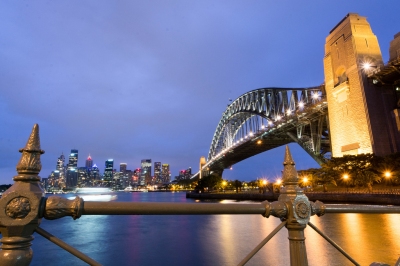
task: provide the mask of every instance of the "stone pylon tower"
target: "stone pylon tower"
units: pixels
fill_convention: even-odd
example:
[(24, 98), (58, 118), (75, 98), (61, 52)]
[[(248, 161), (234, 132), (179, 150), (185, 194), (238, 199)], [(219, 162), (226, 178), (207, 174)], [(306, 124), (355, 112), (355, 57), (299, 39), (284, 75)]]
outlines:
[(378, 41), (365, 17), (350, 13), (332, 30), (326, 39), (324, 63), (325, 83), (328, 104), (329, 126), (333, 158), (349, 154), (374, 153), (381, 156), (398, 151), (396, 144), (397, 140), (393, 131), (393, 120), (391, 116), (394, 98), (392, 90), (382, 87), (376, 87), (367, 77), (368, 69), (363, 68), (367, 62), (373, 69), (383, 64), (381, 53)]

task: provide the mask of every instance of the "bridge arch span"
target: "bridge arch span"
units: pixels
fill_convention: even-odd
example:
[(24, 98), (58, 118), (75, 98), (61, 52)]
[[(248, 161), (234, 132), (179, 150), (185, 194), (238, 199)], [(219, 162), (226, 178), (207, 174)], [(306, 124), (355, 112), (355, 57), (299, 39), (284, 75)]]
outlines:
[(257, 89), (245, 93), (233, 101), (224, 111), (215, 131), (212, 140), (204, 169), (220, 172), (238, 162), (257, 154), (292, 142), (296, 142), (319, 163), (323, 163), (323, 155), (330, 150), (327, 115), (327, 105), (324, 85), (305, 88), (278, 88), (274, 87)]

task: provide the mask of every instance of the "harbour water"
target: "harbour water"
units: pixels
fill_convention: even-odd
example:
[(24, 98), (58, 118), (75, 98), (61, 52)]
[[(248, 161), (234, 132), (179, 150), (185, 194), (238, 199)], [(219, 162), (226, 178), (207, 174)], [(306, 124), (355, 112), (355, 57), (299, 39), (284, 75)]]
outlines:
[[(275, 228), (279, 225), (280, 221), (274, 217), (267, 219), (259, 215), (196, 215), (172, 216), (150, 215), (146, 216), (84, 216), (74, 221), (70, 216), (53, 221), (43, 220), (41, 227), (104, 265), (189, 265), (193, 266), (214, 265), (236, 265)], [(336, 242), (361, 265), (368, 265), (375, 260), (393, 265), (400, 256), (400, 215), (396, 214), (377, 215), (373, 214), (327, 214), (322, 217), (312, 217), (310, 221)], [(309, 265), (353, 265), (313, 230), (308, 227), (305, 229), (307, 253)], [(86, 264), (35, 233), (32, 247), (34, 252), (32, 265), (86, 265)], [(271, 240), (246, 265), (290, 265), (287, 230), (284, 228)], [(168, 202), (197, 202), (192, 199), (186, 199), (185, 193), (156, 192), (146, 193), (134, 193), (118, 192), (117, 201)], [(234, 201), (215, 201), (216, 205)]]

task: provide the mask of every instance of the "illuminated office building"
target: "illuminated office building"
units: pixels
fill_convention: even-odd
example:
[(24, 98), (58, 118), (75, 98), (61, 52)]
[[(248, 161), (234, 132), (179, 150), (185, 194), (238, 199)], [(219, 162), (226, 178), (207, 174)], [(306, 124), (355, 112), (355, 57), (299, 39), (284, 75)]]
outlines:
[(151, 184), (151, 159), (145, 159), (141, 160), (141, 171), (140, 176), (139, 185), (144, 185)]
[(69, 158), (69, 160), (67, 168), (66, 182), (66, 186), (70, 188), (75, 187), (77, 186), (78, 182), (78, 174), (77, 170), (78, 156), (78, 150), (74, 149), (72, 149)]
[(162, 171), (161, 166), (161, 162), (155, 162), (154, 165), (154, 179), (155, 183), (162, 183), (162, 179), (161, 172)]
[(162, 182), (165, 183), (166, 183), (170, 182), (170, 175), (169, 164), (162, 164), (162, 174), (161, 172), (162, 178)]
[(105, 161), (104, 179), (104, 181), (112, 181), (113, 179), (113, 163), (114, 163), (113, 159), (108, 159), (110, 160)]
[(124, 174), (126, 173), (127, 169), (127, 164), (125, 163), (120, 163), (120, 172)]

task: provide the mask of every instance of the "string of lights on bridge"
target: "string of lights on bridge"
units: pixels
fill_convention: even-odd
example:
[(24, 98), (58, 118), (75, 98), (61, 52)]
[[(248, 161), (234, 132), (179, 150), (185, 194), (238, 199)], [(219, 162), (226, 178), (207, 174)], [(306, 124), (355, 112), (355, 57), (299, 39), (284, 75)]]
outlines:
[[(233, 138), (237, 139), (229, 145), (221, 150), (210, 159), (206, 164), (202, 166), (202, 169), (206, 169), (212, 164), (216, 161), (220, 159), (233, 149), (249, 141), (256, 141), (257, 144), (261, 144), (262, 142), (260, 138), (263, 133), (270, 133), (286, 124), (291, 122), (290, 117), (295, 114), (299, 116), (301, 112), (305, 111), (306, 104), (304, 101), (300, 100), (297, 105), (297, 112), (289, 107), (281, 114), (275, 115), (275, 118), (267, 118), (261, 117), (261, 121), (262, 125), (260, 130), (251, 130), (243, 136), (243, 135), (237, 138), (240, 130), (238, 130)], [(322, 91), (318, 90), (311, 91), (311, 96), (313, 104), (309, 108), (316, 107), (320, 107), (319, 103), (322, 97)], [(253, 113), (242, 125), (241, 129), (245, 123), (253, 117), (258, 116)], [(192, 176), (194, 177), (198, 176), (200, 171)], [(263, 121), (266, 120), (266, 123)], [(232, 169), (232, 166), (229, 168)], [(285, 120), (284, 118), (288, 118)]]

